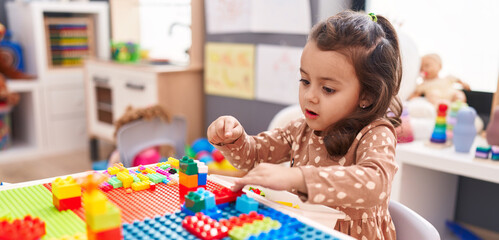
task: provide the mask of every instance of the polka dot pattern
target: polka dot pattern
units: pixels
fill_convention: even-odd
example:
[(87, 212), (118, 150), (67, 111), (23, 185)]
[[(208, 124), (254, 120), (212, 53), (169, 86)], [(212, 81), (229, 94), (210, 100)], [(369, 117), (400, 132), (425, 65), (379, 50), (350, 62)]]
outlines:
[[(380, 183), (381, 177), (390, 179), (395, 175), (397, 168), (394, 161), (396, 139), (393, 128), (387, 120), (376, 120), (356, 134), (351, 147), (344, 156), (330, 156), (325, 147), (323, 137), (315, 135), (314, 131), (309, 128), (303, 119), (299, 119), (278, 130), (261, 133), (258, 137), (245, 135), (241, 141), (223, 146), (216, 146), (233, 165), (251, 169), (258, 161), (274, 163), (294, 158), (294, 166), (302, 169), (306, 183), (308, 195), (299, 197), (314, 203), (323, 204), (340, 210), (346, 213), (348, 217), (341, 222), (341, 231), (348, 233), (357, 239), (394, 239), (395, 233), (386, 207), (389, 201), (388, 189), (392, 186)], [(373, 208), (365, 208), (372, 205), (375, 200), (377, 205)]]

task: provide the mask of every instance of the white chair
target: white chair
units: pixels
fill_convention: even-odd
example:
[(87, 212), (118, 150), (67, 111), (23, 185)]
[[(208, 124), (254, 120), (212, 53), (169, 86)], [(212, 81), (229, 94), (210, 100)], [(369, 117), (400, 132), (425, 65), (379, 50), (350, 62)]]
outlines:
[(174, 116), (168, 124), (159, 118), (148, 120), (142, 119), (125, 124), (118, 130), (116, 138), (117, 142), (117, 148), (120, 154), (121, 161), (125, 167), (132, 167), (132, 163), (135, 156), (144, 149), (155, 146), (164, 145), (170, 145), (175, 147), (175, 156), (184, 156), (184, 149), (186, 142), (186, 122), (184, 118), (179, 116)]
[(396, 231), (396, 236), (398, 240), (417, 240), (421, 239), (430, 240), (439, 240), (441, 239), (439, 234), (435, 227), (429, 222), (411, 209), (400, 203), (395, 201), (390, 201), (389, 207), (389, 211), (391, 215)]
[(291, 105), (280, 110), (273, 118), (270, 123), (267, 130), (271, 130), (278, 127), (283, 127), (292, 120), (297, 119), (304, 116), (302, 112), (299, 104), (295, 104), (297, 105)]

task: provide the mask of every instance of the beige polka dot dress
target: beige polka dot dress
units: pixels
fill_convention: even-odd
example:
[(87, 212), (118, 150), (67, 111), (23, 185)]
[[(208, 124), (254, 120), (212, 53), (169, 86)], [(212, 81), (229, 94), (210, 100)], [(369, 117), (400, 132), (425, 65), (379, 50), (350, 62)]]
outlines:
[(335, 229), (358, 239), (395, 239), (395, 229), (388, 209), (392, 180), (398, 168), (395, 162), (395, 152), (396, 140), (394, 126), (385, 119), (377, 119), (359, 132), (345, 156), (341, 157), (330, 157), (327, 152), (322, 137), (315, 135), (307, 125), (304, 118), (290, 122), (286, 127), (263, 132), (255, 136), (250, 136), (245, 133), (236, 142), (222, 146), (216, 146), (235, 167), (248, 171), (260, 162), (277, 163), (293, 161), (293, 166), (302, 169), (307, 188), (308, 194), (297, 193), (302, 200), (317, 204), (322, 204), (337, 209), (346, 213), (346, 218), (336, 223)]

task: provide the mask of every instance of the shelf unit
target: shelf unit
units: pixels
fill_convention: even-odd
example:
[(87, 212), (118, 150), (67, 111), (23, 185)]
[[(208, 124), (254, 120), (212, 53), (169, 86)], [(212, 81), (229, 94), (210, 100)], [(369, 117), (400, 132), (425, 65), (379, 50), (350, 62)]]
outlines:
[[(83, 74), (83, 64), (61, 65), (53, 64), (52, 58), (55, 54), (56, 46), (67, 45), (72, 49), (85, 45), (88, 51), (83, 54), (72, 52), (65, 55), (81, 57), (81, 61), (89, 57), (104, 59), (110, 59), (109, 20), (109, 8), (107, 2), (83, 2), (14, 1), (6, 3), (7, 15), (9, 22), (8, 29), (12, 31), (14, 40), (18, 42), (23, 46), (25, 61), (26, 72), (38, 76), (33, 80), (8, 80), (9, 90), (21, 93), (21, 103), (12, 110), (12, 147), (4, 151), (0, 151), (0, 161), (4, 161), (85, 149), (88, 145), (86, 130), (86, 119)], [(53, 35), (59, 33), (65, 36), (77, 35), (84, 36), (85, 40), (79, 39), (50, 41), (51, 25)], [(66, 31), (68, 27), (80, 27), (81, 32), (54, 31), (57, 27)]]

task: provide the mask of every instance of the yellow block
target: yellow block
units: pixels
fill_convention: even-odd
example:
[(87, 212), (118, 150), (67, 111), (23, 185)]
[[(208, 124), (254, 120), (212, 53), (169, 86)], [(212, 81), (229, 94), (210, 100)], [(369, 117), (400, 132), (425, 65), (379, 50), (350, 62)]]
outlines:
[(179, 167), (179, 160), (172, 157), (169, 157), (168, 160), (168, 164), (170, 164), (170, 166), (171, 166), (178, 169)]
[(52, 184), (52, 192), (59, 200), (70, 198), (81, 196), (81, 186), (77, 183), (73, 177), (69, 176), (65, 179), (60, 178), (56, 178)]
[(114, 175), (115, 175), (119, 172), (120, 172), (119, 168), (117, 167), (109, 167), (107, 170), (109, 174)]
[(98, 232), (107, 230), (122, 226), (121, 225), (121, 217), (120, 210), (115, 206), (109, 202), (106, 202), (105, 206), (107, 210), (103, 213), (97, 214), (86, 214), (86, 222), (88, 227), (94, 232)]
[(135, 191), (139, 191), (148, 189), (150, 187), (150, 183), (149, 183), (145, 181), (141, 182), (136, 182), (132, 183), (132, 189)]
[(288, 202), (279, 201), (275, 201), (278, 203), (289, 207), (292, 207), (292, 203)]
[(149, 178), (146, 176), (140, 173), (136, 174), (136, 176), (142, 181), (149, 181)]
[(446, 118), (444, 117), (437, 117), (436, 119), (436, 123), (446, 123)]
[(83, 202), (86, 216), (87, 215), (91, 215), (102, 214), (106, 212), (106, 205), (108, 201), (105, 195), (100, 191), (95, 190), (89, 193), (85, 192), (83, 195)]
[(146, 168), (146, 172), (149, 173), (156, 173), (156, 171), (150, 168)]
[(122, 181), (124, 189), (125, 188), (129, 188), (133, 182), (133, 177), (127, 172), (119, 172), (118, 174), (117, 172), (117, 178), (121, 181)]

